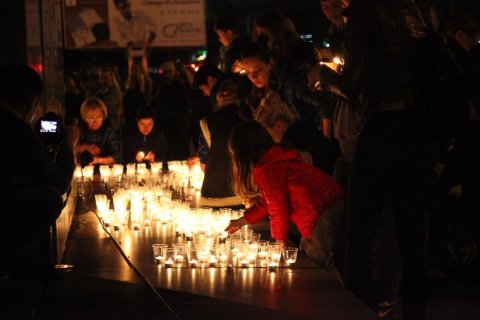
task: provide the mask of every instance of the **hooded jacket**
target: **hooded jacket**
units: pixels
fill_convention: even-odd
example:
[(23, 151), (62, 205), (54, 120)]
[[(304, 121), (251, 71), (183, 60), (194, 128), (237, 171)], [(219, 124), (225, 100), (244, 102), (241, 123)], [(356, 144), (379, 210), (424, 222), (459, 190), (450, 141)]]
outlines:
[(294, 223), (303, 237), (310, 238), (313, 228), (319, 217), (329, 206), (332, 202), (343, 195), (343, 191), (339, 184), (331, 177), (321, 170), (303, 162), (297, 150), (293, 149), (286, 149), (280, 146), (273, 146), (262, 156), (253, 173), (253, 178), (260, 191), (260, 198), (257, 203), (245, 211), (245, 218), (250, 224), (254, 224), (270, 216), (270, 224), (272, 237), (277, 240), (284, 240), (288, 238), (288, 226), (290, 221)]

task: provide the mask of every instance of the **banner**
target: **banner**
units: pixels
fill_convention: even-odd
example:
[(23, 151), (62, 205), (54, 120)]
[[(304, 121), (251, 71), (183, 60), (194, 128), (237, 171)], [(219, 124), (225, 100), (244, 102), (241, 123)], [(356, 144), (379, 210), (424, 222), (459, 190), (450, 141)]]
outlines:
[(174, 47), (193, 46), (197, 47), (206, 46), (205, 7), (205, 0), (64, 0), (65, 32), (65, 48), (111, 47), (125, 47), (129, 46), (138, 47), (148, 46), (153, 47)]

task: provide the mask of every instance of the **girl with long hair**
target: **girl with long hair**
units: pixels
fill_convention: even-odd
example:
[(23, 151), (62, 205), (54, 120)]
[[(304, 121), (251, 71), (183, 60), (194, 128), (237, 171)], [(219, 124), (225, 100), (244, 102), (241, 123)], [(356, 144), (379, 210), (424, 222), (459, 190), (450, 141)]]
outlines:
[(333, 237), (337, 220), (342, 209), (343, 190), (327, 173), (304, 162), (296, 149), (288, 149), (276, 144), (263, 126), (256, 122), (252, 121), (242, 123), (235, 128), (230, 137), (229, 146), (232, 161), (233, 183), (233, 188), (237, 195), (249, 199), (257, 197), (257, 201), (246, 210), (243, 217), (232, 221), (226, 229), (230, 234), (247, 224), (255, 224), (269, 217), (272, 237), (278, 242), (285, 244), (288, 238), (288, 226), (290, 222), (294, 223), (302, 236), (301, 245), (305, 249), (307, 256), (321, 266), (331, 267), (333, 263), (332, 259)]

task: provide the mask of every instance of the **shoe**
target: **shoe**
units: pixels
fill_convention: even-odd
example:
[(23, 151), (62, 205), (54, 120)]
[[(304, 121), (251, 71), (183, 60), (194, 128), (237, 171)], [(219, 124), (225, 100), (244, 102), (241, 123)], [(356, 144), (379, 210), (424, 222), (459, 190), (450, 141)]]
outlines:
[(396, 302), (394, 301), (383, 301), (378, 304), (378, 314), (379, 318), (384, 319), (399, 319), (398, 306)]

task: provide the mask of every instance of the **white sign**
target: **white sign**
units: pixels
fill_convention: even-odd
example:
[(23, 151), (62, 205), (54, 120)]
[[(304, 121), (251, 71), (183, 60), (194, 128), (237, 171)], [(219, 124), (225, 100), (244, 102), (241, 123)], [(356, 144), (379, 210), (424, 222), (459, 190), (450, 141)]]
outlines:
[(130, 45), (137, 46), (167, 47), (176, 46), (206, 46), (205, 5), (204, 0), (150, 0), (120, 1), (108, 0), (108, 19), (110, 30), (110, 41), (122, 47)]

